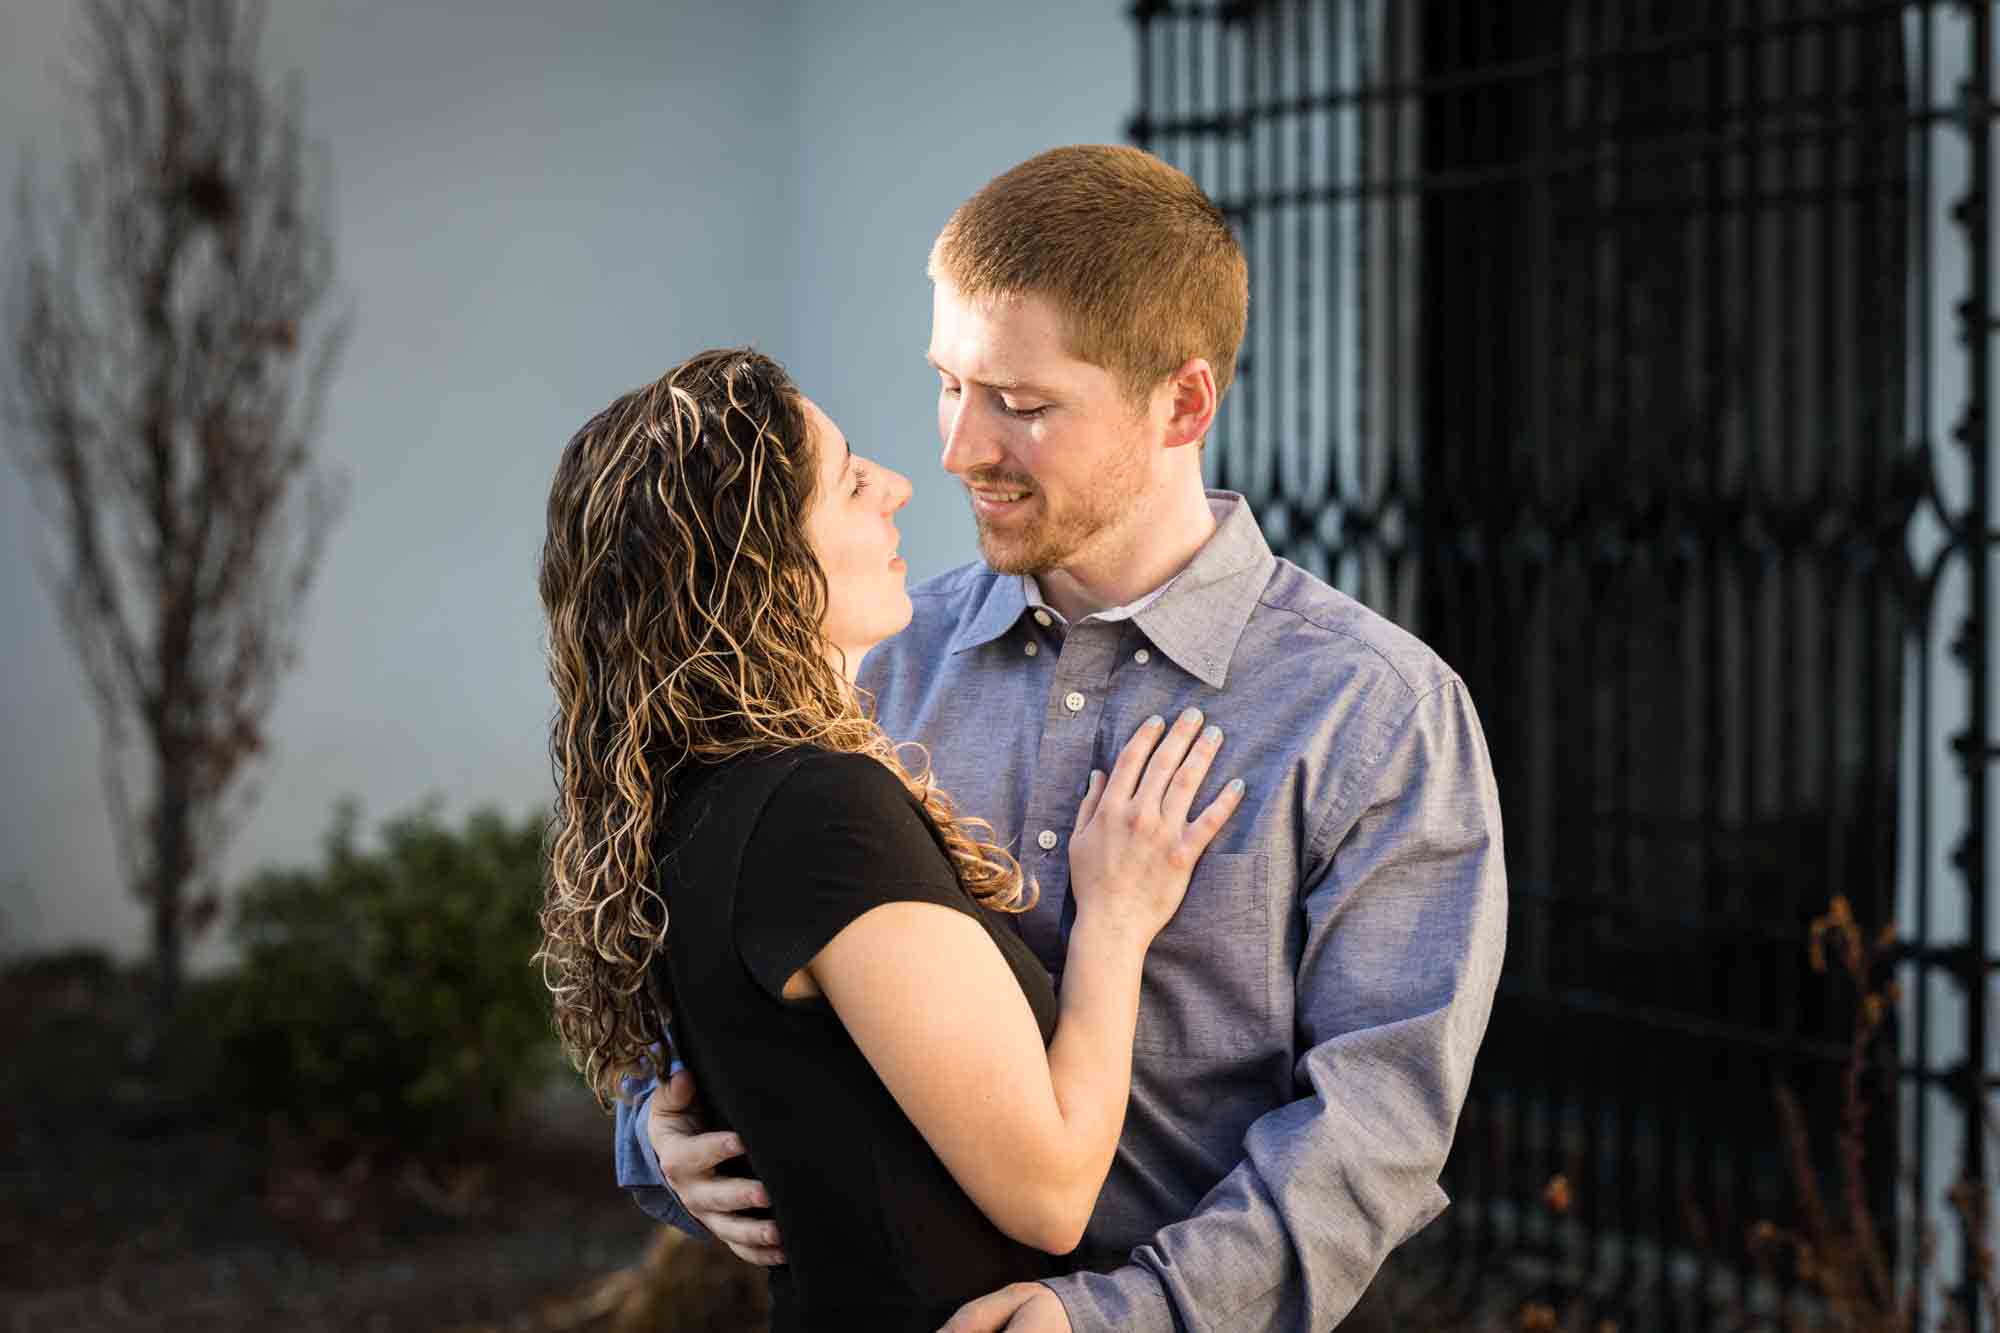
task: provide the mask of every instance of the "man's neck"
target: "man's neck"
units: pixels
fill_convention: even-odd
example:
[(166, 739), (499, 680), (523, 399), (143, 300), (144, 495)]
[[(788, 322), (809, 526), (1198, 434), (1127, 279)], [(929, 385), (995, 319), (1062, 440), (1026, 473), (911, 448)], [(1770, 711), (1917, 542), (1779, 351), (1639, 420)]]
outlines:
[(1083, 616), (1136, 601), (1171, 580), (1193, 559), (1215, 530), (1216, 522), (1203, 490), (1198, 487), (1177, 487), (1170, 500), (1134, 513), (1123, 532), (1108, 534), (1113, 540), (1070, 563), (1036, 574), (1037, 584), (1046, 602), (1072, 624)]

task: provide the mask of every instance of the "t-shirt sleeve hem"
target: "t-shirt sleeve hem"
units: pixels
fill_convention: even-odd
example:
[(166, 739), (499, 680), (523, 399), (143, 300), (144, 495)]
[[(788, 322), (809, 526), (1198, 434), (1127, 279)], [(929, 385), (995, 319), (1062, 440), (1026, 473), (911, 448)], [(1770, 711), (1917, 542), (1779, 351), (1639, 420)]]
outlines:
[(795, 1007), (801, 1002), (784, 998), (783, 988), (791, 976), (809, 964), (845, 928), (876, 907), (895, 902), (929, 902), (974, 916), (972, 901), (956, 902), (935, 893), (935, 885), (922, 880), (907, 879), (878, 881), (870, 887), (874, 890), (866, 899), (857, 897), (852, 915), (834, 925), (827, 921), (810, 936), (795, 936), (784, 940), (761, 938), (761, 934), (746, 936), (739, 926), (738, 953), (744, 965), (762, 992), (787, 1007)]
[(875, 907), (890, 901), (928, 901), (976, 916), (976, 905), (960, 884), (926, 817), (889, 770), (868, 756), (830, 754), (803, 762), (771, 795), (742, 864), (736, 894), (733, 929), (738, 957), (757, 987), (777, 1004), (797, 1006), (782, 996), (785, 984), (847, 926)]

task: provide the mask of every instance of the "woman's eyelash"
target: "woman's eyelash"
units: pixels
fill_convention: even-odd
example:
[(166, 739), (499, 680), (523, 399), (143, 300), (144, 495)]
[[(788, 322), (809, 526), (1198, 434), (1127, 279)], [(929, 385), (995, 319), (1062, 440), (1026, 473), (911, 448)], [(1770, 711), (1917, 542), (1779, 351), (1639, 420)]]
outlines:
[(861, 494), (868, 484), (868, 477), (865, 471), (858, 468), (854, 470), (856, 479), (850, 496), (857, 496)]

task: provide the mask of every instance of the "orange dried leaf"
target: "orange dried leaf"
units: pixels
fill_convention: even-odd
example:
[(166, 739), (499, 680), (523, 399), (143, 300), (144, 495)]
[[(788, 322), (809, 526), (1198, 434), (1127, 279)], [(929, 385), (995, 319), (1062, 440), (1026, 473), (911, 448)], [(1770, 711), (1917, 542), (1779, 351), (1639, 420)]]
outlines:
[(1558, 1327), (1556, 1313), (1551, 1306), (1538, 1302), (1529, 1302), (1522, 1307), (1517, 1318), (1517, 1327), (1521, 1333), (1553, 1333)]

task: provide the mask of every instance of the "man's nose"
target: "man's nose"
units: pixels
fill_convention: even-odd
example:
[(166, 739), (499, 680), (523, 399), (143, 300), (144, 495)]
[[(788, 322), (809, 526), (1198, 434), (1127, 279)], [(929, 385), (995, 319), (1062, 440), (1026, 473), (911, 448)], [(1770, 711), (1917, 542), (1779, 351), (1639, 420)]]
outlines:
[(962, 398), (950, 411), (950, 416), (943, 420), (944, 442), (941, 464), (946, 471), (961, 476), (971, 470), (997, 462), (1001, 455), (975, 406)]

